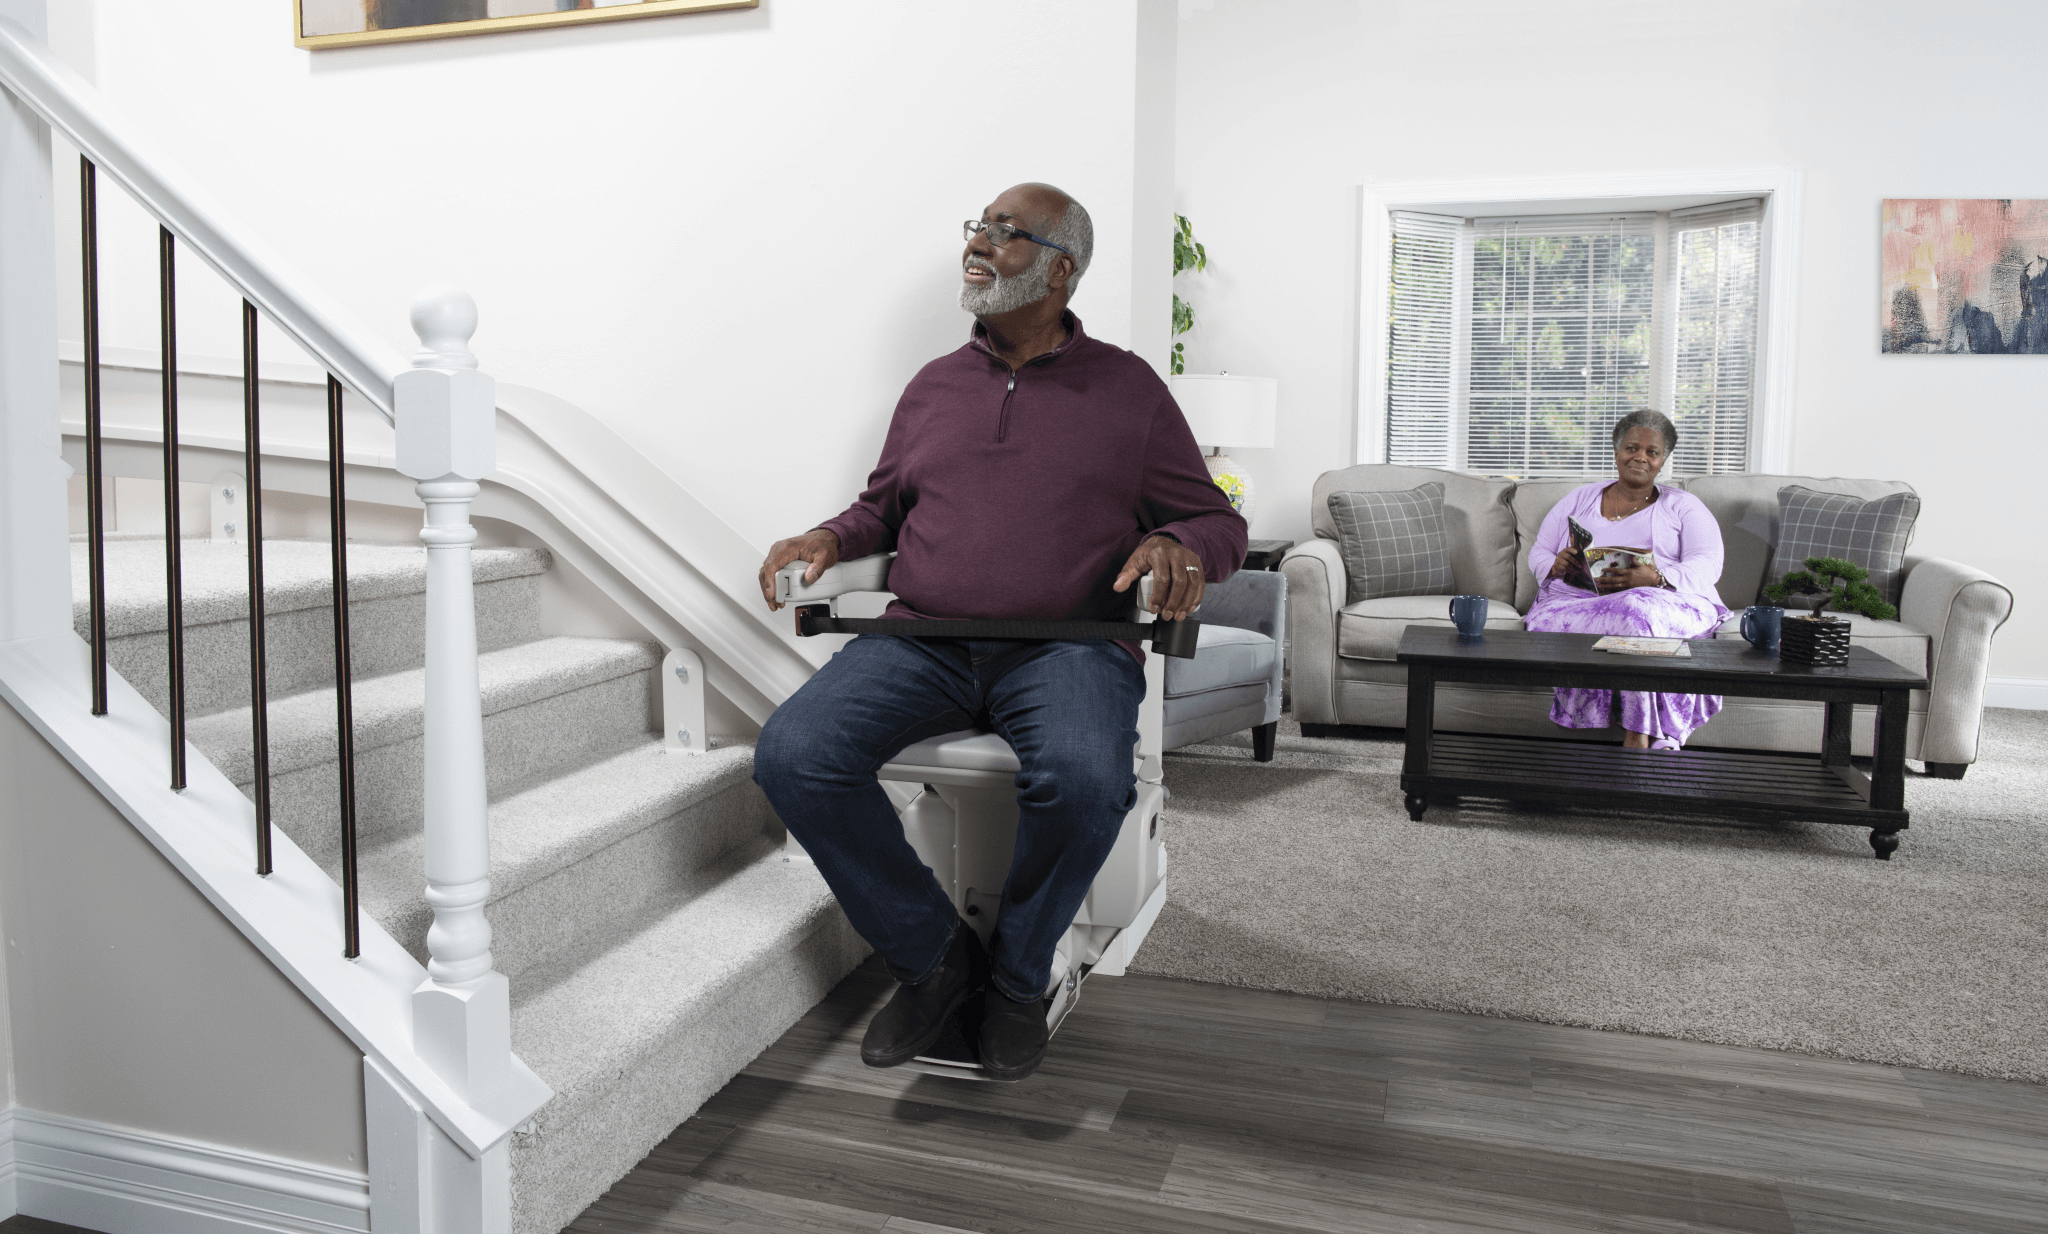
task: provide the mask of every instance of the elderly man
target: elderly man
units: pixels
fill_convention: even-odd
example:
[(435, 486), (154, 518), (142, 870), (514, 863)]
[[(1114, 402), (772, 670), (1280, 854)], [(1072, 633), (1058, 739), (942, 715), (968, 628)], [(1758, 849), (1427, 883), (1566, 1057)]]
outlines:
[[(979, 1053), (988, 1075), (1019, 1080), (1038, 1067), (1048, 1041), (1041, 1001), (1054, 954), (1136, 799), (1131, 755), (1144, 681), (1138, 647), (1106, 641), (973, 641), (863, 635), (842, 650), (770, 718), (757, 745), (755, 779), (829, 884), (854, 925), (902, 984), (867, 1028), (861, 1055), (870, 1066), (894, 1067), (931, 1048), (949, 1014), (978, 992), (984, 997)], [(771, 608), (776, 571), (803, 560), (809, 582), (836, 562), (894, 549), (891, 617), (1121, 620), (1138, 577), (1154, 575), (1153, 613), (1178, 621), (1243, 560), (1247, 528), (1209, 477), (1186, 422), (1157, 374), (1133, 353), (1089, 337), (1066, 307), (1091, 260), (1093, 227), (1083, 206), (1049, 184), (1022, 184), (1003, 193), (965, 231), (960, 304), (977, 319), (968, 344), (926, 365), (903, 392), (866, 490), (843, 514), (771, 548), (758, 577)], [(1012, 864), (987, 951), (910, 845), (875, 772), (908, 744), (970, 726), (998, 732), (1017, 753), (1020, 816)]]

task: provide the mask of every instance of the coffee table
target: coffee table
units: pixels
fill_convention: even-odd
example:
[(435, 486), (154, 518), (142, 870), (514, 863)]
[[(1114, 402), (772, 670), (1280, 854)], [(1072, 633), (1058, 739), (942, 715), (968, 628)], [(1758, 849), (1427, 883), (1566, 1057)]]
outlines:
[[(1410, 818), (1420, 821), (1429, 805), (1465, 796), (1635, 807), (1651, 812), (1755, 820), (1803, 819), (1868, 827), (1876, 857), (1888, 861), (1910, 819), (1902, 798), (1909, 690), (1927, 688), (1927, 678), (1863, 647), (1851, 647), (1847, 665), (1828, 669), (1784, 662), (1739, 640), (1692, 640), (1690, 658), (1630, 657), (1592, 649), (1595, 635), (1491, 630), (1469, 637), (1445, 627), (1412, 625), (1405, 630), (1395, 658), (1408, 667), (1406, 748), (1401, 784)], [(1602, 742), (1433, 731), (1434, 695), (1439, 682), (1693, 693), (1820, 701), (1825, 705), (1821, 749), (1814, 755), (1712, 750), (1640, 751)], [(1852, 708), (1859, 703), (1878, 707), (1872, 771), (1867, 775), (1849, 762)]]

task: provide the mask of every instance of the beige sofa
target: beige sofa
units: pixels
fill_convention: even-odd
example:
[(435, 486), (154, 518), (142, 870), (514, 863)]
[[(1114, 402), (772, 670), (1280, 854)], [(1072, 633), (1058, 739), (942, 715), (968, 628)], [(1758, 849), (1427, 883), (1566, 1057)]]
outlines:
[[(1405, 669), (1393, 659), (1402, 631), (1411, 623), (1446, 625), (1448, 597), (1400, 597), (1347, 603), (1347, 576), (1326, 498), (1334, 491), (1401, 491), (1431, 480), (1442, 482), (1456, 593), (1488, 596), (1491, 628), (1518, 629), (1538, 586), (1525, 561), (1543, 516), (1581, 480), (1509, 481), (1418, 467), (1366, 465), (1325, 473), (1313, 489), (1311, 513), (1315, 538), (1293, 548), (1281, 563), (1288, 582), (1289, 663), (1294, 713), (1309, 736), (1338, 725), (1401, 726), (1405, 723)], [(1907, 752), (1935, 775), (1958, 779), (1975, 759), (1992, 635), (2011, 613), (2012, 593), (1992, 576), (1958, 562), (1909, 555), (1897, 621), (1851, 617), (1853, 641), (1930, 676), (1931, 689), (1912, 693)], [(1733, 615), (1718, 637), (1737, 638), (1741, 610), (1755, 602), (1773, 553), (1780, 487), (1791, 483), (1870, 499), (1911, 488), (1899, 482), (1743, 474), (1673, 481), (1705, 502), (1721, 526), (1727, 555), (1718, 591)], [(1744, 749), (1819, 751), (1820, 704), (1730, 697), (1723, 709), (1689, 744)], [(1435, 721), (1442, 730), (1565, 736), (1548, 721), (1549, 690), (1439, 685)], [(1869, 754), (1874, 708), (1857, 708), (1853, 753)]]

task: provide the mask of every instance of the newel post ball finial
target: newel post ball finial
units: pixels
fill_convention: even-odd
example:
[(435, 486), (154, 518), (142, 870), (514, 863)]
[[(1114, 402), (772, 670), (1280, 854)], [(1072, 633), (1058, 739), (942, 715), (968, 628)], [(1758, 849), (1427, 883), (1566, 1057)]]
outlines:
[(411, 325), (423, 345), (413, 356), (413, 367), (456, 369), (479, 367), (467, 344), (476, 330), (478, 319), (475, 302), (466, 292), (451, 284), (432, 284), (421, 289), (414, 298), (410, 312)]
[(410, 318), (423, 346), (413, 357), (413, 367), (394, 378), (394, 410), (398, 471), (422, 482), (452, 477), (478, 481), (495, 468), (495, 382), (480, 369), (467, 344), (477, 325), (477, 308), (469, 295), (453, 285), (437, 284), (422, 288), (413, 301)]

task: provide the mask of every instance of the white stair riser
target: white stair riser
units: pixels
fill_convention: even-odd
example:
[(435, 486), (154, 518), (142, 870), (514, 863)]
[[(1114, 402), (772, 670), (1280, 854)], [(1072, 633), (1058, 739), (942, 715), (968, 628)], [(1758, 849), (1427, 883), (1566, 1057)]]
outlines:
[[(247, 619), (186, 625), (184, 643), (187, 716), (198, 717), (250, 706), (250, 654)], [(358, 679), (419, 667), (423, 660), (425, 594), (414, 594), (350, 601), (351, 668)], [(333, 684), (333, 631), (331, 607), (266, 614), (266, 680), (271, 699)], [(523, 576), (476, 585), (478, 651), (489, 651), (541, 638), (538, 577)], [(167, 642), (161, 630), (109, 639), (108, 664), (162, 712), (168, 707)], [(81, 637), (89, 637), (89, 622), (74, 624)]]
[[(502, 892), (495, 887), (487, 908), (493, 934), (494, 967), (509, 978), (547, 982), (549, 971), (573, 964), (578, 957), (602, 951), (628, 935), (651, 914), (659, 914), (703, 891), (715, 878), (710, 868), (739, 854), (758, 856), (781, 844), (782, 828), (759, 789), (744, 781), (694, 803), (640, 831), (522, 886)], [(423, 957), (432, 914), (413, 888), (403, 901), (387, 904), (366, 889), (365, 906), (415, 957)]]
[[(768, 952), (760, 962), (646, 1041), (631, 1067), (619, 1070), (607, 1085), (561, 1091), (531, 1122), (532, 1132), (513, 1137), (514, 1234), (556, 1234), (601, 1193), (605, 1185), (622, 1177), (684, 1120), (822, 998), (870, 951), (833, 904), (792, 930), (791, 945)], [(519, 1049), (518, 1019), (515, 1012), (514, 1049)]]
[[(643, 670), (486, 715), (483, 720), (488, 790), (495, 796), (585, 760), (636, 735), (654, 731), (650, 707), (654, 692), (652, 670)], [(366, 842), (396, 831), (419, 831), (424, 821), (425, 737), (415, 734), (381, 746), (357, 746), (355, 783), (359, 840)], [(272, 817), (314, 858), (326, 864), (337, 859), (340, 815), (337, 763), (332, 758), (271, 776)], [(227, 757), (215, 750), (205, 751), (247, 793), (252, 792), (246, 748)]]

